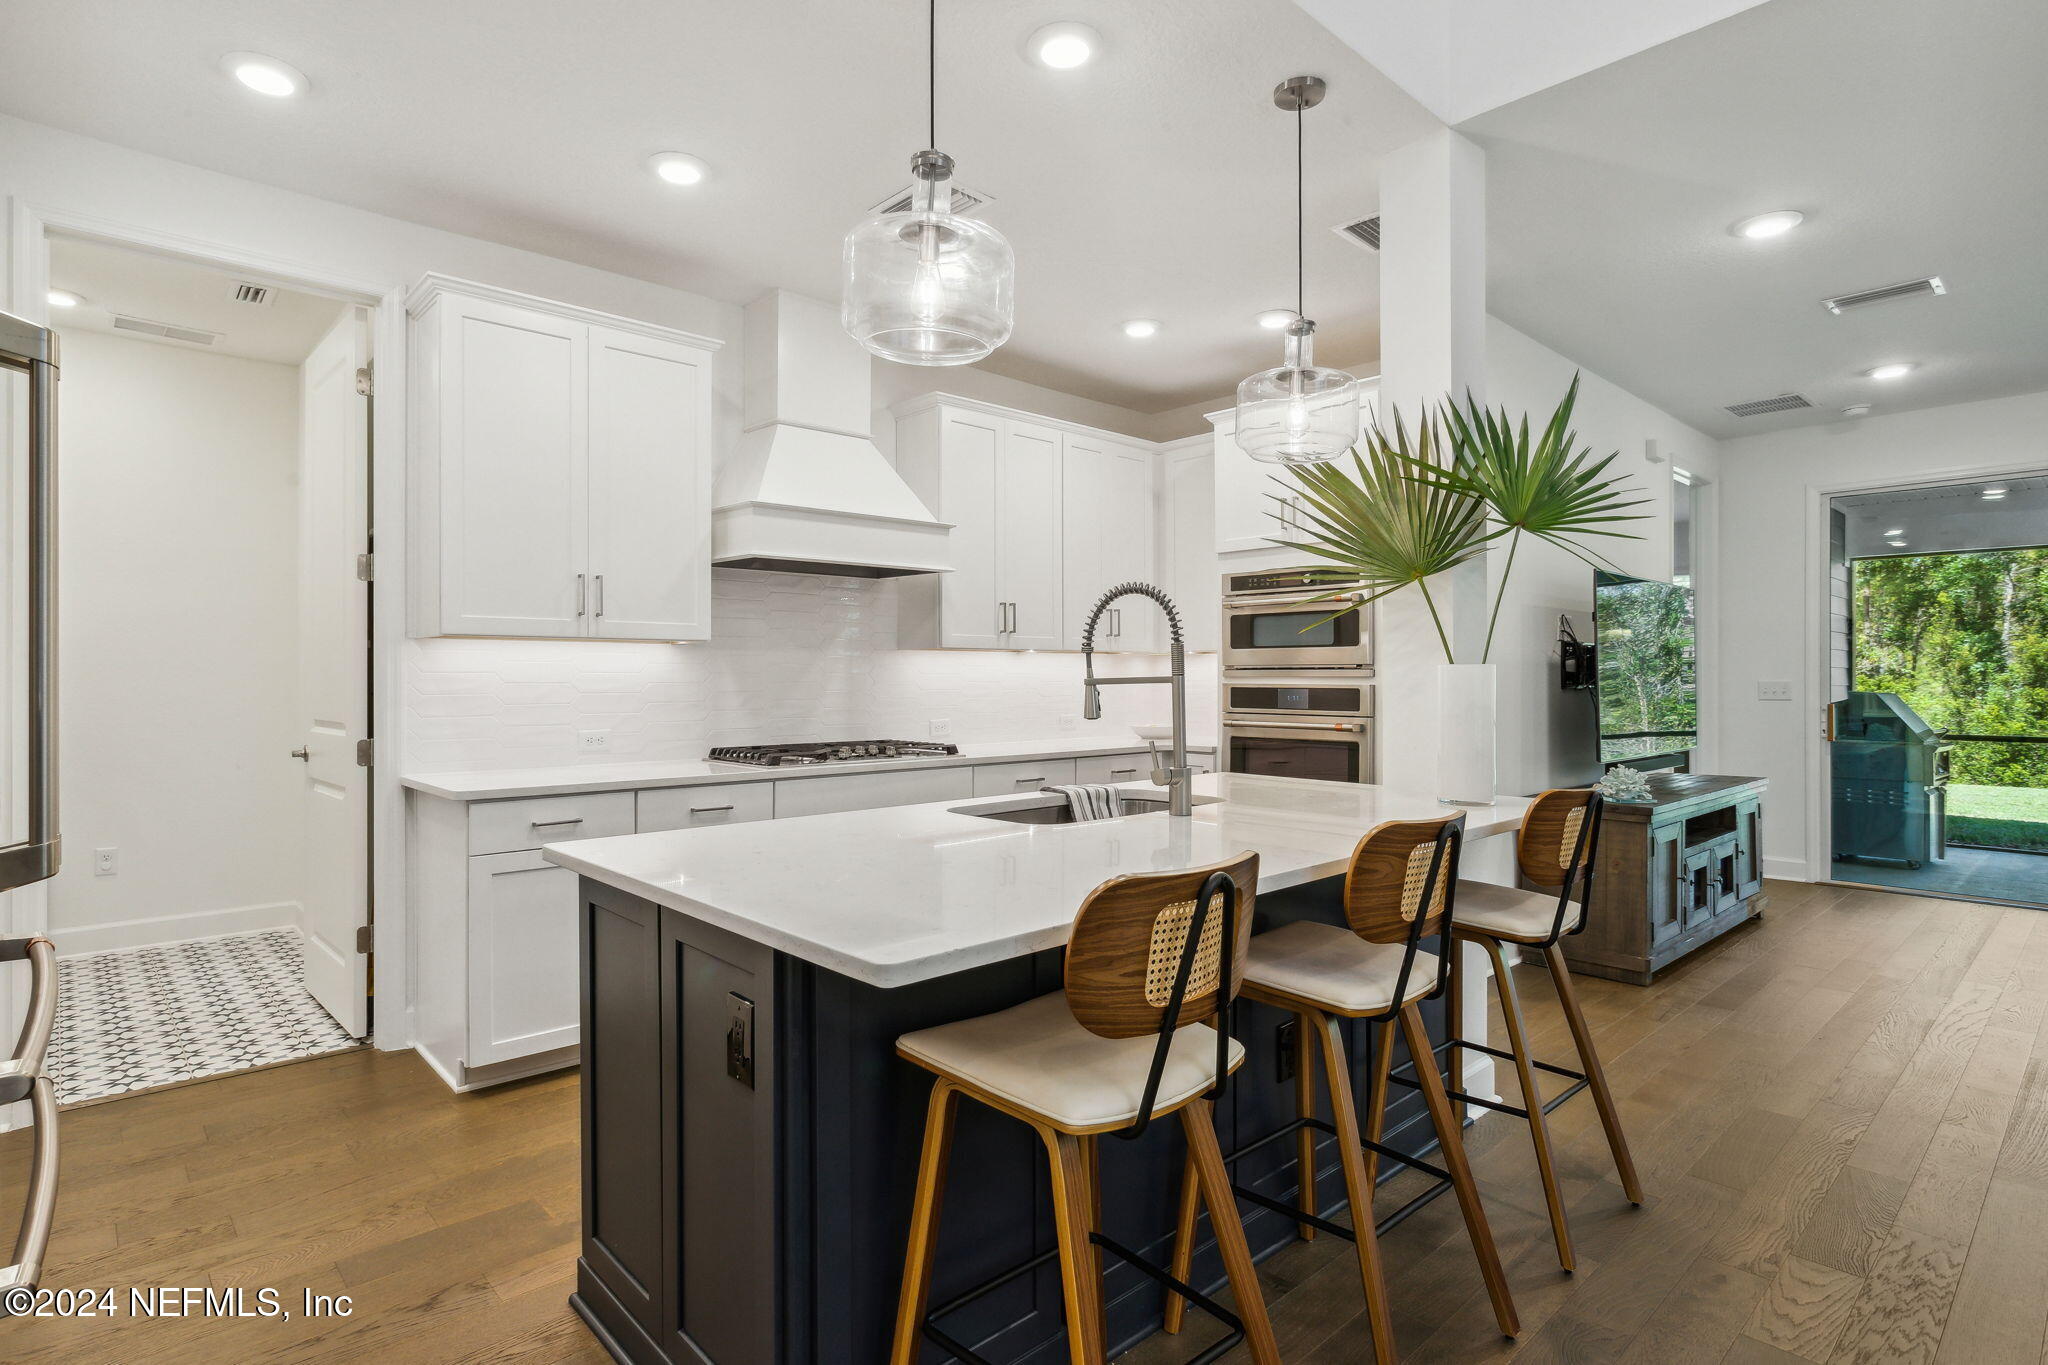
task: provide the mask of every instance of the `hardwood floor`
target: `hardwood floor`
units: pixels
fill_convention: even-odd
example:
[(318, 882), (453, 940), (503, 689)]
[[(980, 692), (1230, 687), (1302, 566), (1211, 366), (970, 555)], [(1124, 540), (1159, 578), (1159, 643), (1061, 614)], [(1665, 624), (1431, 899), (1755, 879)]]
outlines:
[[(1589, 1098), (1562, 1106), (1550, 1123), (1579, 1254), (1576, 1275), (1559, 1273), (1525, 1125), (1494, 1116), (1468, 1130), (1468, 1142), (1524, 1327), (1516, 1343), (1500, 1338), (1452, 1199), (1439, 1199), (1382, 1242), (1406, 1361), (1911, 1362), (2043, 1365), (2048, 1304), (2048, 913), (1777, 882), (1766, 919), (1721, 941), (1646, 989), (1577, 977), (1650, 1197), (1639, 1211), (1623, 1199)], [(292, 1308), (301, 1289), (353, 1296), (352, 1317), (328, 1319), (0, 1321), (0, 1359), (133, 1362), (305, 1360), (601, 1362), (606, 1359), (569, 1310), (578, 1210), (574, 1073), (456, 1097), (412, 1055), (356, 1052), (66, 1113), (62, 1194), (49, 1286), (279, 1286)], [(1260, 1267), (1284, 1360), (1312, 1365), (1368, 1361), (1371, 1353), (1350, 1245), (1323, 1238), (1292, 1246)], [(1538, 1056), (1568, 1060), (1569, 1035), (1540, 967), (1516, 974)], [(1127, 1365), (1162, 1365), (1191, 1356), (1210, 1335), (1198, 1322), (1181, 1338), (1156, 1338), (1123, 1357)], [(28, 1135), (0, 1136), (0, 1204), (20, 1197)]]

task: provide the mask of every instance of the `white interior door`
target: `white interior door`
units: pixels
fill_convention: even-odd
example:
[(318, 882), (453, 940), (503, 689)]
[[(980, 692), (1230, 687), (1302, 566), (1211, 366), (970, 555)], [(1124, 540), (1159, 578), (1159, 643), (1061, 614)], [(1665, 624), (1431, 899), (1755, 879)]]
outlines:
[(358, 931), (370, 924), (369, 841), (370, 769), (358, 763), (357, 745), (369, 737), (369, 586), (358, 575), (358, 556), (370, 549), (367, 501), (371, 401), (357, 390), (357, 373), (369, 364), (367, 311), (352, 308), (303, 363), (301, 375), (299, 738), (304, 764), (304, 856), (301, 903), (306, 988), (343, 1027), (358, 1038), (368, 1035), (369, 956), (358, 950)]

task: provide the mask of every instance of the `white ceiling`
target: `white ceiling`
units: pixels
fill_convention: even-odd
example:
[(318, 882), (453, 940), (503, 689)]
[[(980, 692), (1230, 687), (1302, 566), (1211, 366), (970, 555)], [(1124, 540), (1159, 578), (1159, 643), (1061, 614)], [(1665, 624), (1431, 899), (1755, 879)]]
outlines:
[[(1712, 435), (1729, 436), (1838, 420), (1842, 406), (1867, 400), (1879, 413), (2048, 389), (2048, 258), (2040, 234), (2048, 215), (2048, 105), (2039, 71), (2048, 47), (2048, 3), (2017, 0), (1772, 0), (1713, 25), (1493, 111), (1462, 126), (1489, 150), (1489, 305), (1495, 314)], [(1942, 276), (1949, 295), (1832, 316), (1820, 298), (1928, 275)], [(1780, 239), (1750, 243), (1727, 234), (1736, 219), (1782, 207), (1805, 211), (1808, 223)], [(1791, 391), (1807, 395), (1815, 410), (1740, 420), (1722, 407)], [(1885, 385), (1859, 372), (1896, 358), (1919, 362), (1916, 373)]]
[(241, 279), (187, 262), (65, 237), (55, 237), (50, 246), (51, 284), (83, 298), (80, 307), (52, 311), (52, 321), (62, 330), (79, 329), (135, 338), (138, 334), (114, 327), (116, 314), (217, 334), (218, 340), (210, 345), (158, 338), (140, 338), (183, 348), (291, 365), (299, 364), (334, 324), (345, 305), (334, 300), (273, 288), (267, 304), (255, 306), (234, 301), (234, 289)]
[[(535, 0), (280, 5), (266, 0), (0, 1), (0, 110), (227, 173), (741, 302), (774, 285), (836, 298), (841, 237), (874, 203), (908, 182), (908, 157), (924, 143), (924, 5), (917, 0), (611, 0), (601, 7)], [(1016, 335), (987, 368), (1147, 413), (1210, 397), (1277, 360), (1278, 343), (1252, 317), (1293, 299), (1293, 124), (1269, 102), (1272, 85), (1303, 70), (1326, 77), (1331, 95), (1309, 118), (1309, 298), (1325, 356), (1346, 361), (1377, 356), (1377, 259), (1327, 230), (1376, 209), (1376, 158), (1433, 126), (1428, 112), (1287, 0), (1022, 0), (993, 7), (950, 0), (939, 6), (938, 144), (957, 158), (959, 183), (995, 197), (984, 215), (1011, 237), (1018, 259)], [(1081, 19), (1105, 35), (1101, 58), (1076, 72), (1051, 72), (1022, 57), (1026, 35), (1055, 19)], [(311, 91), (296, 102), (267, 101), (228, 82), (216, 65), (228, 50), (262, 51), (303, 69)], [(658, 150), (688, 151), (709, 162), (713, 178), (691, 191), (656, 182), (643, 163)], [(1162, 331), (1143, 344), (1121, 336), (1121, 321), (1158, 318)]]

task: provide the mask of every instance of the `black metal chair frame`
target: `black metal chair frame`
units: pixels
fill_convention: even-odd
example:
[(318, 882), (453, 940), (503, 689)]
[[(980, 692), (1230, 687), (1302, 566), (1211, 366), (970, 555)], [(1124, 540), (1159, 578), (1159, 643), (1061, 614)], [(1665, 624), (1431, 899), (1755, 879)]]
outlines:
[[(1440, 933), (1446, 951), (1439, 961), (1436, 984), (1420, 1000), (1440, 998), (1448, 987), (1457, 877), (1464, 833), (1462, 813), (1455, 822), (1446, 825), (1437, 837), (1420, 903), (1425, 908), (1432, 904), (1440, 877), (1449, 876), (1452, 902)], [(1375, 1140), (1361, 1137), (1363, 1147), (1379, 1156), (1432, 1176), (1430, 1185), (1374, 1225), (1376, 1235), (1384, 1235), (1450, 1189), (1454, 1183), (1450, 1173), (1438, 1165)], [(1239, 1197), (1300, 1223), (1349, 1241), (1356, 1241), (1356, 1231), (1235, 1182), (1232, 1189)], [(1377, 1014), (1355, 1016), (1382, 1028), (1391, 1027), (1403, 1005), (1414, 962), (1420, 950), (1423, 911), (1418, 911), (1411, 928), (1389, 1008)], [(1335, 1137), (1338, 1132), (1332, 1123), (1311, 1115), (1297, 1118), (1223, 1156), (1226, 1167), (1306, 1127)], [(1316, 1173), (1312, 1169), (1301, 1172), (1300, 1180), (1312, 1183)], [(1441, 1146), (1441, 1133), (1432, 1148)]]
[[(1218, 1039), (1215, 1081), (1201, 1098), (1216, 1099), (1227, 1093), (1230, 1076), (1229, 1055), (1235, 1012), (1233, 979), (1239, 890), (1228, 872), (1213, 872), (1199, 889), (1167, 1006), (1164, 1010), (1138, 1115), (1129, 1126), (1104, 1135), (1126, 1140), (1138, 1140), (1150, 1126), (1158, 1092), (1212, 902), (1219, 903), (1222, 920), (1219, 971), (1219, 1009), (1214, 1023)], [(1187, 1365), (1210, 1365), (1242, 1342), (1246, 1335), (1242, 1319), (1226, 1306), (1175, 1277), (1169, 1271), (1095, 1229), (1091, 1229), (1089, 1241), (1187, 1301), (1226, 1327), (1227, 1335), (1190, 1359)], [(1058, 1246), (1011, 1267), (928, 1310), (920, 1324), (922, 1335), (958, 1360), (974, 1365), (993, 1364), (942, 1329), (936, 1321), (1058, 1258)]]

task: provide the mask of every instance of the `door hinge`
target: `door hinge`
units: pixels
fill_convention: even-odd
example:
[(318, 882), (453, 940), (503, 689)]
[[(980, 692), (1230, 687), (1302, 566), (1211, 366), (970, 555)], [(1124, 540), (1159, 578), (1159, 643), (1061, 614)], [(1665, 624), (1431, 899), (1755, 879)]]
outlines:
[(358, 766), (366, 768), (372, 767), (374, 762), (374, 741), (370, 739), (360, 739), (356, 745), (356, 761)]
[(374, 396), (374, 375), (373, 366), (365, 366), (358, 369), (355, 374), (355, 391), (359, 396), (370, 397)]
[(356, 933), (356, 950), (358, 954), (369, 955), (373, 950), (373, 928), (370, 924), (358, 926)]
[(370, 582), (374, 580), (374, 553), (361, 553), (356, 558), (356, 576), (359, 581)]

